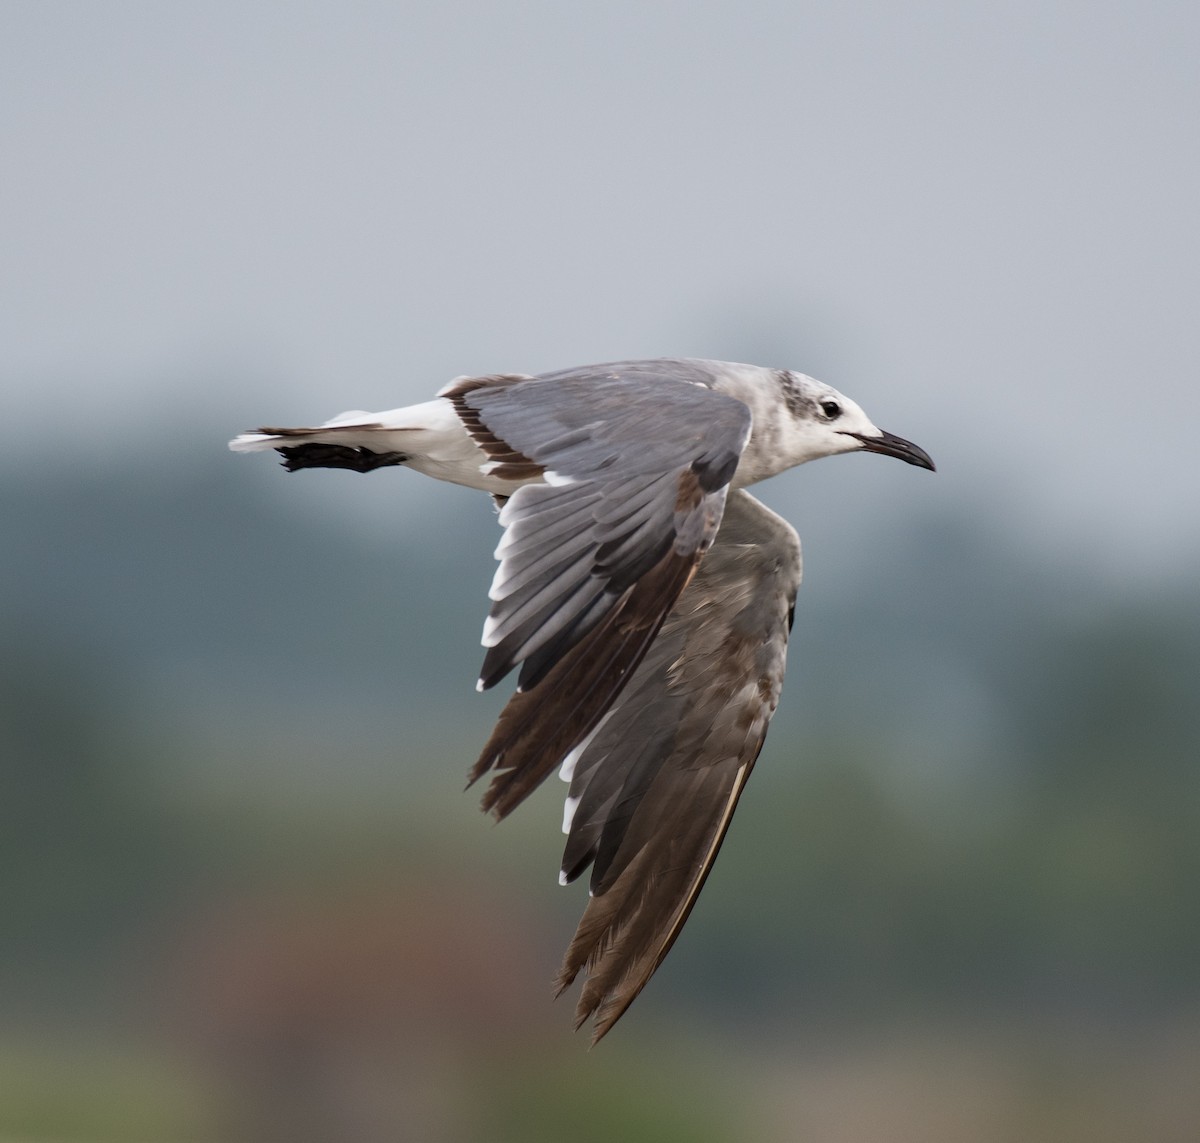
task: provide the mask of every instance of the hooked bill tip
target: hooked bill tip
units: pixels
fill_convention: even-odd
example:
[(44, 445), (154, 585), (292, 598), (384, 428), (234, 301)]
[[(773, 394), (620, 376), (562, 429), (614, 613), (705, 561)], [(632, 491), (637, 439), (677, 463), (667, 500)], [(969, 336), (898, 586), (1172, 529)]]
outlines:
[(916, 466), (932, 471), (936, 471), (935, 465), (928, 453), (910, 441), (885, 431), (880, 431), (878, 436), (849, 432), (844, 433), (861, 442), (864, 450), (890, 456)]

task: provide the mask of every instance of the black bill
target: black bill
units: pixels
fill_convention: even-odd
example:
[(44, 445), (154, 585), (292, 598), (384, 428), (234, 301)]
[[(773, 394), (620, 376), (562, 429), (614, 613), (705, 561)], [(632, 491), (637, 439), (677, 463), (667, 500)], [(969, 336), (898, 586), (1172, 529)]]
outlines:
[(896, 458), (931, 471), (936, 471), (934, 463), (925, 451), (911, 442), (887, 432), (883, 432), (878, 436), (849, 432), (844, 434), (859, 440), (865, 450)]

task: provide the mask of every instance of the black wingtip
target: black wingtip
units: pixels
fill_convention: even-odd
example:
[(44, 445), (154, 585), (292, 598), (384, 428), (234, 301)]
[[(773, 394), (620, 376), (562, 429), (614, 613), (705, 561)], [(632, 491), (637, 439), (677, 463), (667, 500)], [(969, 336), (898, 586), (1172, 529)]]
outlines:
[(476, 684), (477, 691), (481, 693), (490, 689), (505, 678), (514, 668), (516, 664), (511, 659), (506, 649), (499, 647), (493, 647), (486, 652), (480, 670), (480, 674)]

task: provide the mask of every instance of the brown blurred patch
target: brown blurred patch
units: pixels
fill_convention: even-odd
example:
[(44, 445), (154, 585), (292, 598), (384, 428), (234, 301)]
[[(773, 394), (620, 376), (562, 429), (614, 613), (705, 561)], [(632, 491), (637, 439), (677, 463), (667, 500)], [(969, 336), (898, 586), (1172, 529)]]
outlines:
[(566, 1027), (551, 1006), (547, 967), (538, 957), (551, 957), (551, 942), (538, 943), (536, 925), (517, 902), (500, 892), (452, 883), (419, 882), (376, 888), (338, 888), (337, 892), (250, 895), (216, 902), (184, 925), (167, 988), (172, 1029), (229, 1093), (228, 1138), (259, 1141), (449, 1139), (474, 1137), (474, 1111), (461, 1100), (467, 1074), (493, 1067), (515, 1052), (543, 1046)]
[(1033, 1011), (1021, 1022), (983, 1018), (974, 1026), (934, 1020), (875, 1027), (812, 1046), (804, 1056), (782, 1050), (752, 1080), (756, 1106), (763, 1112), (764, 1141), (820, 1140), (824, 1143), (939, 1143), (962, 1140), (978, 1143), (1012, 1143), (1017, 1140), (1053, 1140), (1057, 1143), (1188, 1143), (1200, 1137), (1200, 1090), (1194, 1081), (1200, 1066), (1200, 1021), (1193, 1011), (1176, 1023), (1157, 1021), (1141, 1026), (1085, 1027), (1085, 1022), (1066, 1023)]

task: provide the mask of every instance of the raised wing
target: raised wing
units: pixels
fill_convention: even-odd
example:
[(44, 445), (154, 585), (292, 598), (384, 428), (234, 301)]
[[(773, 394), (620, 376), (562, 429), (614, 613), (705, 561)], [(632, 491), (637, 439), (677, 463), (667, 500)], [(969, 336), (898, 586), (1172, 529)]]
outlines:
[(634, 1000), (668, 952), (688, 916), (714, 862), (739, 797), (763, 743), (782, 685), (791, 612), (801, 575), (799, 541), (792, 527), (744, 491), (731, 492), (718, 539), (667, 619), (655, 643), (594, 734), (564, 762), (564, 774), (571, 781), (564, 827), (568, 835), (561, 872), (565, 884), (592, 865), (591, 898), (559, 972), (560, 992), (583, 970), (587, 975), (577, 1007), (577, 1026), (594, 1016), (594, 1041), (603, 1036)]
[(483, 802), (499, 816), (506, 814), (590, 733), (627, 681), (718, 532), (728, 485), (750, 432), (750, 410), (739, 401), (664, 374), (653, 384), (604, 371), (532, 380), (489, 378), (459, 383), (446, 392), (466, 426), (497, 467), (515, 480), (543, 474), (546, 483), (519, 485), (500, 511), (505, 528), (484, 639), (487, 648), (479, 686), (490, 687), (521, 661), (518, 692), (505, 709), (469, 780), (499, 770)]
[(711, 542), (719, 524), (725, 492), (749, 435), (751, 416), (744, 403), (664, 373), (655, 384), (623, 375), (616, 366), (538, 379), (496, 377), (463, 380), (444, 392), (477, 442), (492, 459), (492, 473), (521, 480), (540, 475), (547, 482), (517, 487), (499, 516), (507, 531), (496, 554), (500, 561), (490, 594), (493, 603), (484, 631), (485, 657), (479, 685), (487, 689), (523, 661), (518, 686), (527, 690), (632, 590), (641, 578), (667, 560), (692, 565)]

